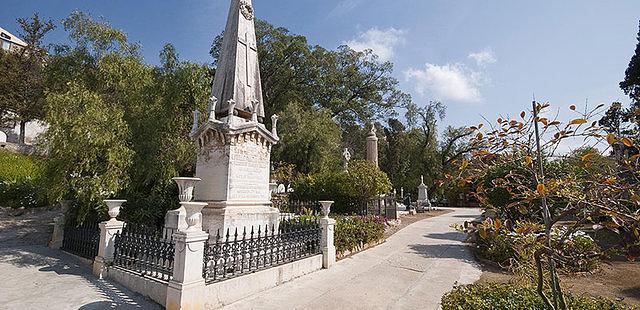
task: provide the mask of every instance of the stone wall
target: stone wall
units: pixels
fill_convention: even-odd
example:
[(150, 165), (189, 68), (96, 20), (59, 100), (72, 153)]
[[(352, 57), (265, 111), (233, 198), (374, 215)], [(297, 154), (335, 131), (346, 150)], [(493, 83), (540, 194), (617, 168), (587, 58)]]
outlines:
[(107, 278), (108, 278), (126, 287), (131, 290), (151, 299), (161, 305), (165, 307), (167, 291), (167, 283), (158, 280), (153, 278), (141, 276), (116, 267), (110, 267), (107, 271)]
[(283, 284), (294, 279), (313, 272), (322, 269), (322, 255), (317, 255), (312, 257), (276, 267), (213, 284), (207, 285), (205, 289), (205, 302), (206, 309), (218, 309), (252, 295)]

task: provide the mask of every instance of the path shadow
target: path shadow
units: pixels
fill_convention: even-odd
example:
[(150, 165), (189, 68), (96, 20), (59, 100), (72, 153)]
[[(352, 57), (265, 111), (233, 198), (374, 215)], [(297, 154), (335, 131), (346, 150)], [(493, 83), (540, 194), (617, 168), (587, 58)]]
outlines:
[(455, 259), (467, 263), (477, 265), (477, 262), (474, 257), (470, 250), (469, 246), (462, 244), (437, 244), (433, 245), (419, 244), (415, 244), (413, 245), (409, 245), (409, 247), (413, 252), (421, 255), (426, 258), (451, 259)]
[(465, 234), (460, 232), (448, 232), (444, 233), (431, 233), (424, 235), (424, 237), (433, 239), (446, 240), (450, 240), (459, 242), (463, 242), (466, 238)]
[(621, 291), (624, 295), (624, 296), (629, 298), (640, 299), (640, 286), (638, 287), (628, 288)]
[(73, 256), (58, 250), (54, 250), (40, 246), (28, 246), (8, 249), (0, 250), (0, 263), (4, 263), (11, 264), (20, 268), (37, 268), (41, 272), (54, 272), (59, 275), (73, 275), (81, 278), (97, 291), (102, 298), (107, 299), (104, 301), (98, 301), (83, 306), (79, 309), (161, 309), (161, 307), (150, 300), (119, 285), (95, 277), (92, 272), (90, 266)]

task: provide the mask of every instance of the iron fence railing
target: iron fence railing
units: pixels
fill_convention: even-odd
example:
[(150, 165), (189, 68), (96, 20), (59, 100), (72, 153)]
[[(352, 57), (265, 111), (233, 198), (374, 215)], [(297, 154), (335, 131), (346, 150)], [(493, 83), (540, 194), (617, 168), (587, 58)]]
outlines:
[(140, 226), (127, 224), (121, 233), (116, 234), (114, 244), (114, 256), (113, 265), (127, 270), (131, 272), (136, 273), (165, 281), (170, 280), (173, 274), (174, 256), (175, 251), (173, 239), (164, 239), (162, 230)]
[(387, 219), (394, 220), (398, 218), (396, 197), (392, 196), (385, 196), (377, 198), (370, 200), (367, 204), (366, 213), (360, 215), (366, 215), (385, 216)]
[(246, 274), (302, 259), (321, 253), (320, 246), (321, 229), (315, 219), (303, 220), (299, 219), (280, 222), (279, 228), (270, 227), (246, 228), (241, 231), (236, 230), (231, 233), (228, 229), (224, 235), (217, 232), (215, 239), (205, 245), (204, 266), (203, 275), (207, 284), (218, 282)]
[(319, 202), (315, 201), (284, 201), (274, 201), (274, 206), (280, 210), (280, 217), (282, 221), (290, 220), (302, 215), (311, 215), (316, 216), (321, 213), (321, 206)]
[(65, 226), (64, 231), (63, 240), (61, 248), (64, 251), (85, 258), (93, 260), (98, 255), (98, 251), (100, 236), (100, 231), (97, 222), (92, 222), (90, 223), (85, 223), (79, 226)]

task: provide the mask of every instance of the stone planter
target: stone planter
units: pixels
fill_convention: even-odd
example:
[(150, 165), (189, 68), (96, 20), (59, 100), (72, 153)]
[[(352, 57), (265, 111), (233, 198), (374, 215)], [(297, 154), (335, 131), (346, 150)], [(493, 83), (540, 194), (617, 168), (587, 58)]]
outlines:
[(202, 180), (198, 178), (177, 177), (172, 179), (177, 183), (179, 190), (179, 198), (180, 202), (190, 202), (193, 198), (193, 193), (195, 186), (197, 182)]
[(181, 206), (185, 208), (186, 214), (186, 222), (188, 226), (187, 231), (198, 231), (198, 227), (202, 224), (202, 214), (201, 212), (204, 207), (208, 205), (208, 203), (196, 202), (181, 202)]
[(108, 208), (108, 213), (111, 218), (110, 221), (114, 222), (118, 220), (116, 219), (120, 212), (120, 208), (121, 208), (123, 204), (127, 202), (127, 200), (104, 200), (104, 201)]
[(329, 218), (330, 208), (334, 201), (319, 201), (320, 205), (321, 203), (322, 210), (322, 214), (324, 218)]

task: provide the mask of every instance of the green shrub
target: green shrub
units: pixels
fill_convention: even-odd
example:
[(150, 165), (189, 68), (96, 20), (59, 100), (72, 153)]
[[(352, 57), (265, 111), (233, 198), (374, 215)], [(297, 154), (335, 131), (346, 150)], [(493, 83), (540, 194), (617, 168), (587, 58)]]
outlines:
[(46, 205), (46, 195), (42, 177), (44, 162), (42, 159), (36, 157), (13, 153), (6, 151), (0, 151), (0, 206), (15, 208), (27, 208), (40, 207)]
[(508, 264), (511, 259), (515, 257), (515, 253), (509, 237), (504, 234), (493, 234), (495, 235), (490, 235), (485, 238), (478, 238), (478, 242), (476, 244), (476, 254), (481, 258), (503, 265)]
[(332, 213), (345, 214), (355, 214), (362, 210), (366, 203), (380, 194), (388, 193), (391, 189), (391, 184), (387, 175), (371, 162), (359, 160), (350, 162), (348, 171), (328, 172), (324, 172), (316, 174), (303, 176), (293, 182), (294, 192), (291, 197), (296, 200), (310, 201), (325, 200), (331, 200), (335, 202), (332, 208)]
[(359, 216), (350, 216), (346, 217), (340, 217), (336, 218), (334, 241), (337, 253), (342, 253), (346, 251), (352, 251), (365, 244), (382, 240), (384, 237), (385, 227), (385, 221), (383, 218), (370, 216), (365, 217)]
[[(481, 310), (488, 310), (499, 309), (503, 310), (538, 309), (542, 310), (547, 309), (542, 299), (532, 287), (517, 286), (508, 284), (474, 284), (457, 287), (452, 291), (443, 296), (441, 300), (441, 305), (443, 310), (464, 310), (468, 309)], [(632, 309), (622, 303), (602, 298), (595, 298), (584, 296), (576, 296), (568, 293), (565, 295), (568, 309), (585, 310), (605, 310)]]

